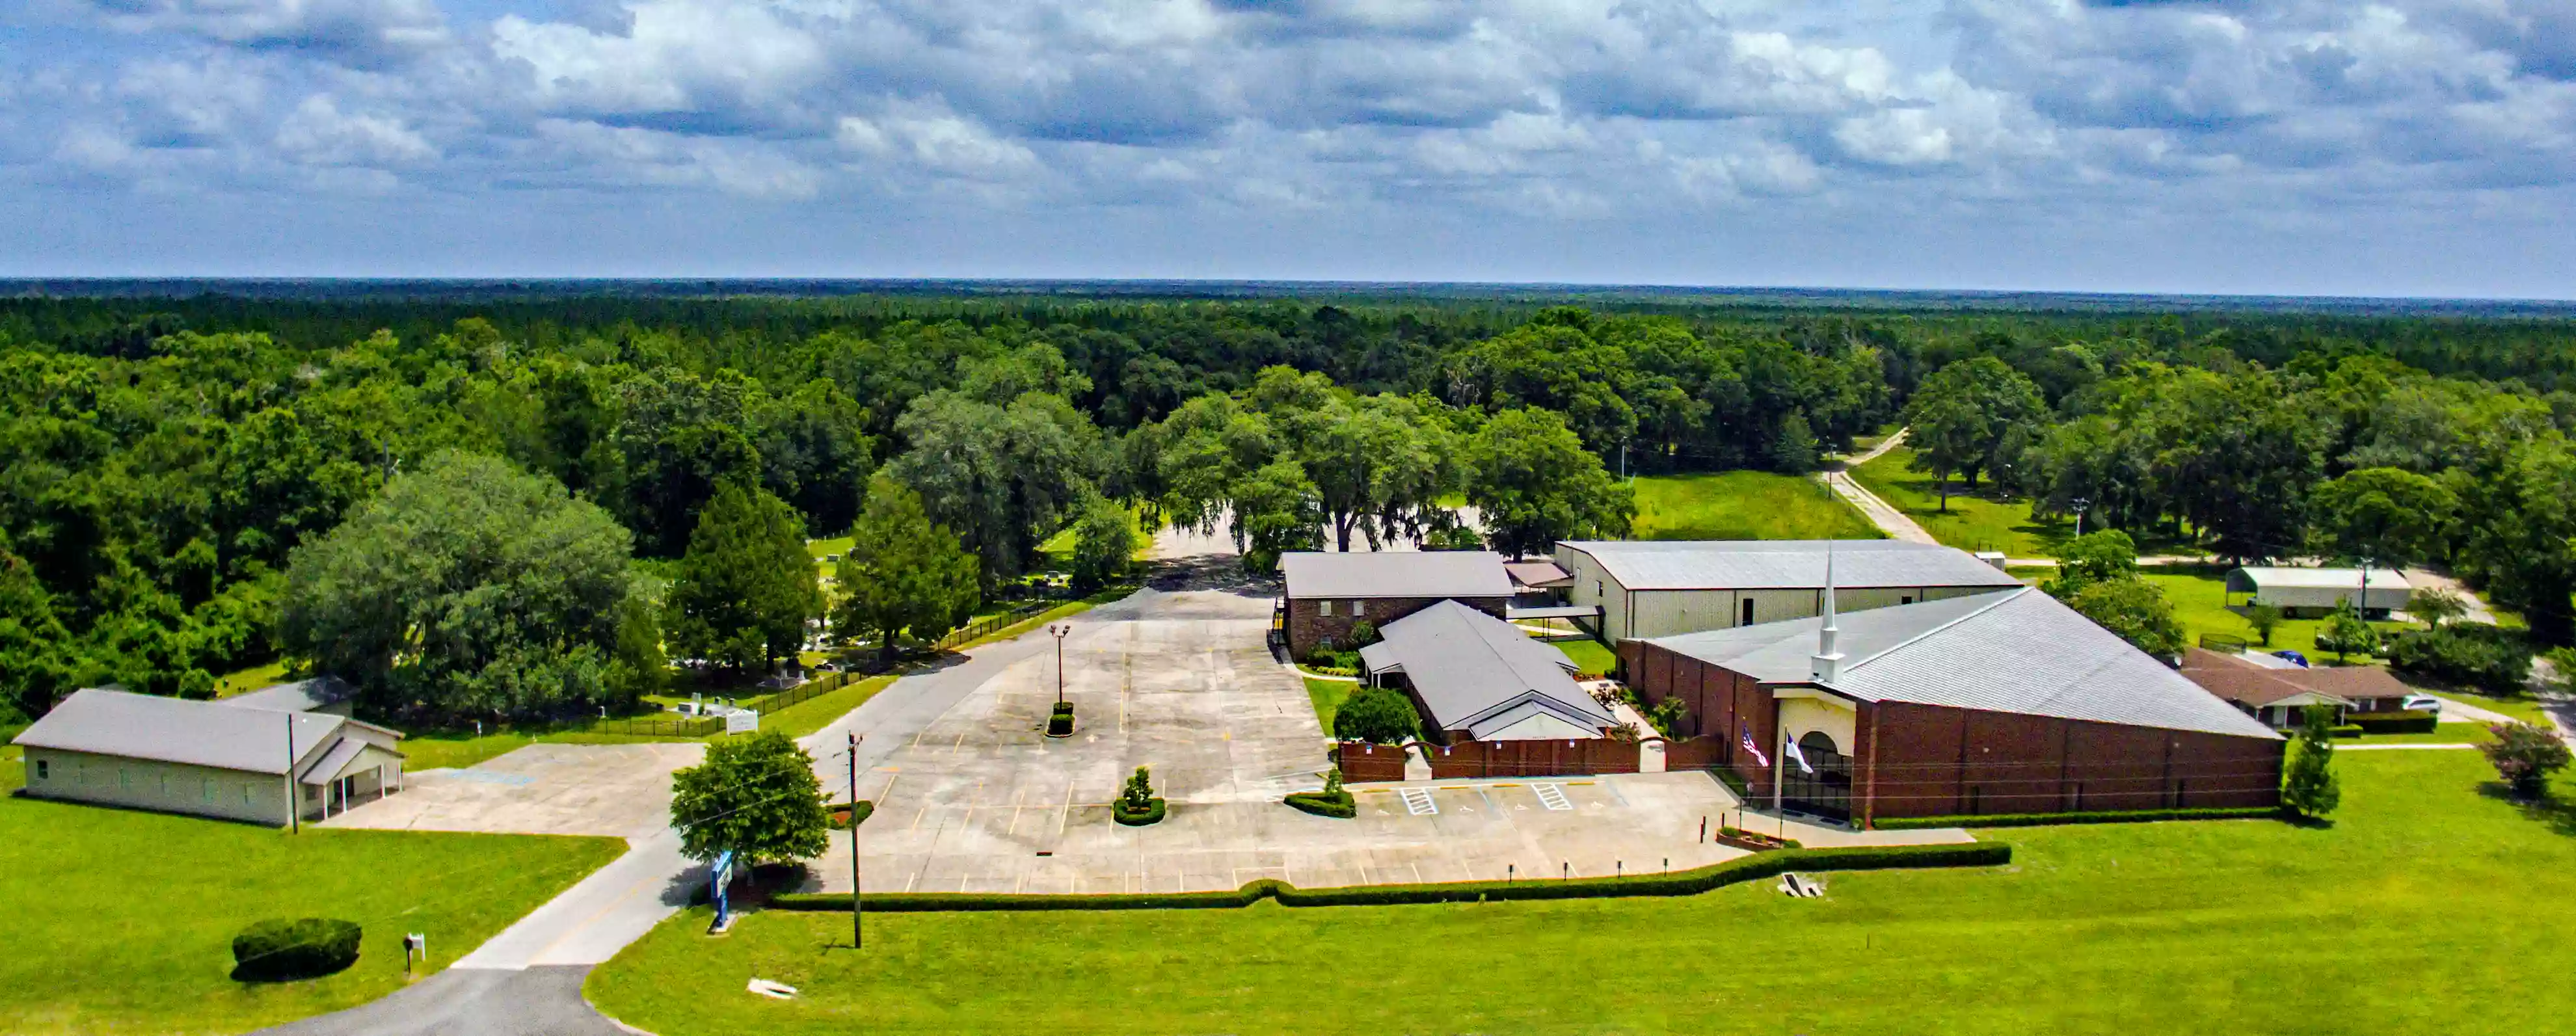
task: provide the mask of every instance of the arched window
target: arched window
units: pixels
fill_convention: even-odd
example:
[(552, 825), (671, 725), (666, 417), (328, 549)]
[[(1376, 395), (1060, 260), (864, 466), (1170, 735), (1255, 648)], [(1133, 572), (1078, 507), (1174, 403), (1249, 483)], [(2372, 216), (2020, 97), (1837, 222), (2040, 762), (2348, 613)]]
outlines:
[(1796, 743), (1812, 772), (1803, 771), (1794, 761), (1788, 761), (1784, 768), (1782, 788), (1784, 806), (1791, 810), (1838, 821), (1848, 820), (1851, 815), (1851, 760), (1840, 752), (1836, 741), (1824, 731), (1811, 731), (1798, 737)]

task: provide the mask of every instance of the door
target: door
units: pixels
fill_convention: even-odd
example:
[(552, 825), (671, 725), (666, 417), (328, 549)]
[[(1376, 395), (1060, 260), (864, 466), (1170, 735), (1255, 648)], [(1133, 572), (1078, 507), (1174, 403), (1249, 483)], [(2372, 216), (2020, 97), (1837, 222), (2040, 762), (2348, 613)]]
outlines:
[(1837, 745), (1829, 735), (1817, 730), (1800, 737), (1796, 744), (1814, 773), (1802, 771), (1793, 759), (1783, 761), (1782, 803), (1788, 809), (1841, 822), (1850, 819), (1851, 760), (1839, 752)]

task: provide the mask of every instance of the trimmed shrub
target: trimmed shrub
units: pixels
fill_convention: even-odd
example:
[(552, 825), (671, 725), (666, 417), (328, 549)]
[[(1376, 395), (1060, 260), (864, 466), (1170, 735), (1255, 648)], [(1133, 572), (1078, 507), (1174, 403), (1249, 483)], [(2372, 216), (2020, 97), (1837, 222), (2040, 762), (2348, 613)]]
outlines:
[(1339, 739), (1388, 744), (1398, 743), (1419, 733), (1420, 719), (1412, 703), (1402, 692), (1382, 687), (1363, 687), (1346, 699), (1336, 711), (1333, 734)]
[(361, 926), (351, 921), (304, 917), (296, 920), (266, 920), (253, 925), (232, 939), (232, 951), (237, 963), (231, 976), (240, 981), (278, 982), (320, 977), (343, 971), (358, 959), (362, 937)]
[(2365, 731), (2362, 727), (2348, 724), (2329, 727), (2329, 735), (2334, 738), (2345, 739), (2360, 738)]
[(1903, 830), (1950, 827), (1984, 828), (2189, 820), (2276, 819), (2285, 816), (2280, 809), (2269, 807), (2234, 807), (2230, 808), (2196, 808), (2041, 814), (1966, 815), (1887, 819), (1876, 821), (1872, 827), (1882, 830)]
[[(1289, 907), (1386, 905), (1638, 896), (1692, 895), (1728, 885), (1776, 876), (1789, 871), (1842, 871), (1915, 868), (2000, 866), (2012, 862), (2012, 847), (1999, 843), (1774, 850), (1687, 871), (1613, 878), (1545, 879), (1299, 889), (1284, 882), (1264, 880), (1230, 892), (1155, 894), (1056, 895), (961, 893), (900, 893), (867, 896), (867, 910), (910, 911), (1144, 909), (1242, 907), (1267, 897)], [(849, 909), (848, 895), (794, 894), (773, 897), (769, 905), (780, 909), (828, 911)]]
[(1284, 798), (1285, 804), (1310, 814), (1341, 819), (1351, 819), (1356, 817), (1356, 803), (1354, 794), (1346, 791), (1333, 792), (1306, 792), (1292, 793)]
[(873, 814), (874, 804), (872, 800), (859, 800), (854, 806), (850, 804), (836, 804), (828, 807), (828, 824), (834, 830), (846, 830), (858, 824), (864, 823)]
[(1129, 826), (1142, 826), (1154, 824), (1165, 818), (1167, 808), (1164, 798), (1154, 797), (1141, 809), (1134, 808), (1124, 800), (1112, 803), (1113, 817), (1118, 824)]
[(2436, 713), (2413, 710), (2375, 713), (2353, 713), (2347, 715), (2347, 724), (2369, 734), (2430, 733), (2437, 729), (2439, 719)]
[(1050, 736), (1059, 737), (1069, 736), (1074, 730), (1074, 711), (1071, 702), (1058, 702), (1053, 706), (1045, 732)]
[(2405, 634), (2394, 638), (2388, 651), (2392, 668), (2400, 672), (2507, 696), (2524, 694), (2530, 676), (2532, 648), (2520, 633), (2481, 624), (2461, 624)]

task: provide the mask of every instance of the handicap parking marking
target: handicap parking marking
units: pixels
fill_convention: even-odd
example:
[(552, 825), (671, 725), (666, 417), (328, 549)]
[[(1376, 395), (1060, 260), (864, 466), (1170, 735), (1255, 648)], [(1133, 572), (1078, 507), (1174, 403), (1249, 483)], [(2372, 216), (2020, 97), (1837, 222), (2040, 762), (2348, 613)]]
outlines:
[(1437, 815), (1439, 810), (1429, 790), (1414, 788), (1405, 788), (1400, 792), (1410, 814), (1414, 816)]
[(1550, 811), (1569, 811), (1575, 808), (1560, 785), (1553, 783), (1536, 783), (1531, 786), (1541, 804)]

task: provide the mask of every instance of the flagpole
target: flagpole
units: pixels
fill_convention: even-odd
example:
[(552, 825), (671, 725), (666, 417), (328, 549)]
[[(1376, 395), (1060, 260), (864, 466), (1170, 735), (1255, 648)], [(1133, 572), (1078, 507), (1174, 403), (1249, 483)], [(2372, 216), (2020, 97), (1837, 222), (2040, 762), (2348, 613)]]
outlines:
[(1787, 731), (1779, 722), (1775, 702), (1775, 723), (1782, 748), (1776, 751), (1773, 760), (1774, 767), (1773, 802), (1778, 837), (1785, 841), (1785, 813), (1783, 797), (1783, 787), (1785, 776), (1785, 747), (1787, 743)]

